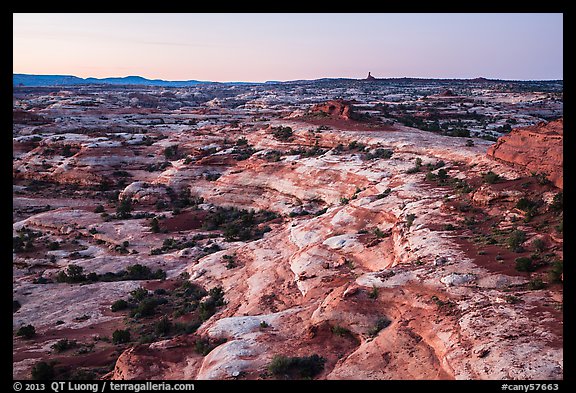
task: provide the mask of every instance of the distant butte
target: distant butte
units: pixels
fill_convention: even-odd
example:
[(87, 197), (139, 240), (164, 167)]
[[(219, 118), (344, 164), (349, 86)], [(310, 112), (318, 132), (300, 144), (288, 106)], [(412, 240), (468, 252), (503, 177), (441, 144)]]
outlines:
[(367, 77), (366, 80), (376, 80), (376, 78), (371, 75), (371, 72), (369, 72)]

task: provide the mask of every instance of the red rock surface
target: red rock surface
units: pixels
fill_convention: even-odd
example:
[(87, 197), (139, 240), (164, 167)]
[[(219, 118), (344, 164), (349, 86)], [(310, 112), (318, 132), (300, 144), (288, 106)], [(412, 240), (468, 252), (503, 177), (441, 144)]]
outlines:
[(345, 100), (339, 99), (334, 100), (330, 100), (325, 103), (314, 105), (311, 110), (311, 113), (324, 113), (332, 117), (349, 120), (353, 117), (353, 107), (351, 102)]
[(558, 188), (563, 188), (563, 118), (547, 123), (540, 123), (534, 126), (514, 129), (510, 134), (499, 138), (497, 142), (487, 150), (487, 155), (501, 161), (511, 164), (516, 167), (524, 168), (529, 172), (545, 173), (548, 179), (554, 183)]

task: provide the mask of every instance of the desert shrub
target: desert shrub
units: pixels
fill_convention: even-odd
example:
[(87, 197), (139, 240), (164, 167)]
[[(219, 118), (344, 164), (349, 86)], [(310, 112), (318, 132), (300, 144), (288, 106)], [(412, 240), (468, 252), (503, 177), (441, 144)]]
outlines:
[(54, 351), (58, 353), (63, 352), (69, 349), (74, 348), (77, 346), (77, 342), (75, 340), (61, 339), (51, 346), (51, 348), (55, 350)]
[(466, 147), (473, 147), (474, 145), (474, 141), (472, 139), (468, 139), (467, 141), (466, 139)]
[(215, 348), (219, 345), (226, 341), (226, 339), (223, 339), (212, 341), (210, 339), (202, 337), (200, 337), (195, 341), (194, 346), (194, 348), (195, 352), (204, 356), (205, 356), (209, 353)]
[(164, 149), (164, 155), (167, 160), (175, 159), (177, 156), (178, 150), (178, 146), (176, 145), (171, 145), (173, 146), (169, 146)]
[(379, 317), (373, 327), (369, 329), (368, 334), (370, 337), (374, 337), (383, 329), (387, 327), (393, 322), (386, 317)]
[(312, 378), (323, 371), (326, 359), (316, 354), (310, 356), (298, 357), (289, 357), (281, 355), (275, 355), (268, 367), (269, 372), (276, 376), (282, 376), (292, 378)]
[(48, 248), (50, 250), (56, 250), (60, 248), (60, 243), (56, 241), (54, 241), (49, 243)]
[(248, 140), (244, 137), (240, 137), (236, 142), (236, 146), (247, 146), (248, 144)]
[(116, 301), (111, 305), (111, 311), (114, 312), (120, 311), (125, 309), (128, 308), (128, 302), (122, 299), (120, 299)]
[(76, 370), (72, 371), (68, 377), (68, 380), (98, 380), (98, 376), (94, 371), (83, 369), (74, 369)]
[(531, 258), (525, 257), (520, 257), (515, 259), (515, 263), (516, 263), (515, 267), (517, 271), (527, 272), (531, 272), (535, 270), (535, 266), (533, 265), (533, 261)]
[(138, 318), (146, 317), (151, 316), (155, 313), (155, 310), (158, 304), (158, 300), (153, 298), (145, 298), (141, 300), (136, 308), (131, 311), (131, 317)]
[(544, 289), (546, 286), (542, 279), (538, 278), (534, 278), (528, 282), (528, 288), (531, 290), (537, 290)]
[(483, 175), (483, 179), (486, 183), (491, 184), (495, 183), (501, 180), (501, 177), (497, 174), (491, 171), (489, 171)]
[(563, 192), (558, 192), (553, 198), (553, 200), (549, 207), (550, 210), (554, 212), (558, 213), (563, 211)]
[(122, 219), (129, 218), (131, 217), (132, 205), (132, 199), (130, 198), (122, 198), (119, 202), (116, 209), (116, 218), (118, 218)]
[(368, 294), (368, 297), (372, 299), (376, 299), (378, 296), (379, 292), (377, 287), (375, 286), (373, 286), (373, 287)]
[(224, 255), (223, 258), (227, 263), (226, 262), (226, 267), (227, 269), (231, 269), (237, 266), (236, 263), (235, 257), (232, 255)]
[(131, 335), (129, 330), (124, 330), (118, 329), (113, 332), (112, 337), (112, 343), (115, 344), (121, 344), (129, 342), (131, 339)]
[(151, 219), (150, 224), (150, 228), (153, 233), (158, 233), (160, 232), (160, 228), (158, 219), (155, 217)]
[(370, 160), (378, 158), (388, 159), (392, 157), (393, 153), (393, 151), (389, 149), (382, 148), (378, 148), (371, 152), (366, 153), (365, 158), (366, 160)]
[(521, 252), (523, 251), (522, 244), (526, 239), (526, 233), (520, 230), (514, 230), (510, 235), (507, 242), (510, 249), (516, 252)]
[(540, 252), (544, 251), (545, 247), (545, 243), (543, 239), (539, 238), (537, 239), (535, 239), (532, 243), (533, 248), (537, 251)]
[(215, 314), (217, 308), (225, 305), (224, 294), (222, 287), (215, 287), (210, 289), (208, 298), (199, 304), (199, 315), (201, 320), (204, 321), (208, 319)]
[(99, 204), (99, 206), (98, 204), (94, 210), (94, 213), (103, 213), (105, 210), (103, 205)]
[(391, 192), (391, 188), (388, 188), (381, 193), (376, 195), (376, 199), (381, 199), (388, 196)]
[(149, 291), (142, 287), (140, 287), (130, 292), (131, 297), (136, 301), (140, 301), (147, 297), (149, 293), (147, 292)]
[(161, 320), (156, 323), (155, 328), (155, 333), (160, 336), (165, 336), (169, 334), (172, 329), (172, 324), (170, 320), (165, 316), (161, 319)]
[(332, 333), (338, 336), (343, 337), (341, 336), (351, 335), (351, 331), (350, 330), (339, 325), (334, 325), (336, 326), (332, 326), (331, 329)]
[(551, 282), (561, 282), (561, 279), (563, 271), (563, 261), (561, 260), (557, 260), (552, 263), (552, 267), (549, 272), (549, 278)]
[(416, 217), (416, 215), (414, 214), (408, 214), (406, 217), (406, 227), (409, 228), (410, 228), (414, 221)]
[(293, 135), (293, 131), (291, 127), (286, 127), (280, 126), (272, 129), (272, 135), (277, 139), (281, 141), (287, 141), (291, 139)]
[(31, 324), (20, 327), (16, 333), (17, 336), (27, 339), (33, 338), (36, 334), (35, 327)]
[(221, 175), (218, 173), (206, 173), (204, 176), (207, 181), (214, 181), (218, 179)]
[(444, 180), (448, 179), (448, 175), (446, 170), (442, 168), (443, 169), (439, 169), (437, 175), (440, 180)]
[(407, 174), (410, 174), (419, 172), (421, 168), (422, 164), (422, 159), (418, 157), (418, 158), (415, 159), (415, 163), (414, 167), (411, 168), (406, 171)]
[(53, 380), (55, 373), (53, 365), (48, 363), (44, 361), (40, 361), (35, 364), (32, 368), (31, 372), (32, 380)]

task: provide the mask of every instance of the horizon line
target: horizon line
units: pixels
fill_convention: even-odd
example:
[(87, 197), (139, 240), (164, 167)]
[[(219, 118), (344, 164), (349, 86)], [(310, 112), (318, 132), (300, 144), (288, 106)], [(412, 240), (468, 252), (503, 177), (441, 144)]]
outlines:
[(425, 77), (419, 76), (399, 76), (377, 77), (371, 75), (373, 79), (363, 78), (358, 78), (343, 76), (336, 76), (322, 77), (307, 79), (303, 78), (282, 80), (278, 79), (270, 79), (263, 81), (256, 81), (234, 80), (224, 81), (193, 79), (163, 79), (159, 77), (147, 77), (135, 74), (120, 76), (92, 77), (94, 76), (83, 77), (71, 74), (47, 74), (25, 73), (13, 72), (13, 76), (17, 75), (34, 76), (48, 76), (71, 77), (85, 80), (90, 79), (102, 80), (109, 79), (141, 78), (151, 81), (159, 81), (172, 83), (196, 81), (203, 83), (251, 83), (256, 84), (270, 82), (275, 82), (284, 83), (298, 81), (309, 81), (331, 79), (366, 80), (379, 80), (402, 79), (459, 80), (473, 80), (477, 79), (491, 81), (563, 81), (563, 78), (533, 79), (512, 79), (489, 77), (480, 76), (470, 77), (453, 77), (429, 76)]

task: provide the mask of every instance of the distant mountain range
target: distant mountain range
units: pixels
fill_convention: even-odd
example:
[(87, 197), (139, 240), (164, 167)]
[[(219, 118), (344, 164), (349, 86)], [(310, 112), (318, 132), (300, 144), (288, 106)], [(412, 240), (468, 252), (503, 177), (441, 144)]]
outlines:
[[(313, 82), (349, 81), (365, 81), (369, 82), (380, 81), (412, 82), (423, 81), (432, 81), (445, 82), (449, 81), (458, 82), (471, 82), (476, 83), (499, 82), (506, 82), (503, 80), (493, 79), (489, 79), (481, 77), (472, 79), (450, 79), (428, 78), (410, 78), (406, 77), (398, 78), (379, 78), (363, 79), (341, 78), (323, 78), (312, 80), (277, 81), (257, 82), (221, 82), (190, 80), (182, 81), (170, 81), (158, 79), (149, 79), (139, 76), (114, 77), (104, 78), (84, 78), (68, 75), (44, 75), (22, 74), (13, 74), (13, 86), (39, 87), (56, 86), (89, 85), (123, 85), (146, 86), (179, 87), (195, 86), (201, 84), (224, 84), (231, 85), (254, 84), (309, 83)], [(555, 81), (512, 81), (515, 82), (562, 82), (562, 80)]]

